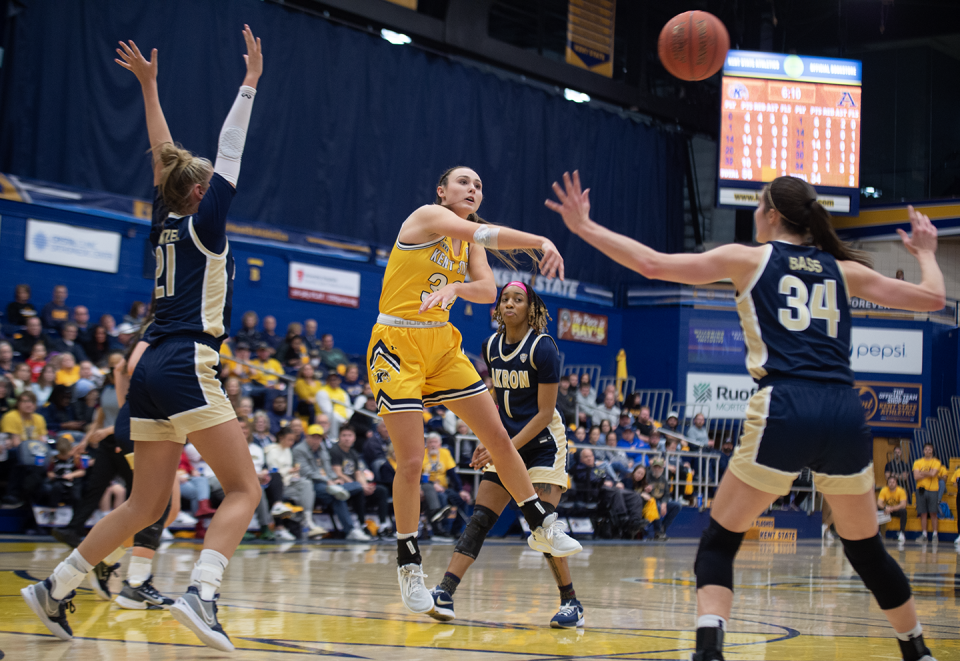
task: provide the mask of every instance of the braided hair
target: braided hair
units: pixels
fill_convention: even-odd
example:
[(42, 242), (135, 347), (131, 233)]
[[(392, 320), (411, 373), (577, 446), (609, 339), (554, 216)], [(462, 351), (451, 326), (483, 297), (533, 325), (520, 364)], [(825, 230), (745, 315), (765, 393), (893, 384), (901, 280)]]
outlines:
[(500, 304), (504, 288), (511, 286), (522, 285), (528, 302), (527, 320), (529, 325), (533, 329), (535, 334), (541, 334), (546, 332), (548, 322), (552, 319), (547, 309), (546, 305), (536, 292), (530, 287), (521, 283), (512, 282), (505, 285), (498, 294), (493, 317), (497, 324), (498, 328), (498, 333), (505, 334), (505, 325), (500, 310)]

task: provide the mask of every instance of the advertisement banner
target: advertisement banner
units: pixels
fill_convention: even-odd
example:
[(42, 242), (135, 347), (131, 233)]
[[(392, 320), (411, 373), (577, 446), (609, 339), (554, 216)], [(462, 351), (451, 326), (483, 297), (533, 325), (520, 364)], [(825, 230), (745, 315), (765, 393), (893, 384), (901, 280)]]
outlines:
[(606, 346), (608, 337), (608, 317), (604, 315), (595, 315), (563, 308), (559, 308), (558, 313), (558, 339)]
[(919, 428), (921, 424), (922, 396), (922, 386), (918, 384), (855, 381), (855, 386), (857, 389), (868, 425), (883, 427)]
[(121, 234), (115, 232), (92, 230), (59, 223), (28, 219), (26, 229), (25, 260), (117, 274), (121, 239)]
[(613, 64), (616, 0), (571, 0), (568, 5), (567, 43), (566, 48), (566, 62), (575, 66), (589, 70), (609, 78), (613, 76)]
[(850, 360), (852, 369), (856, 372), (921, 375), (923, 367), (923, 331), (917, 330), (869, 328), (853, 326), (851, 334)]
[(733, 364), (743, 365), (745, 361), (745, 347), (742, 329), (737, 322), (719, 322), (711, 320), (691, 319), (689, 326), (688, 351), (688, 362), (695, 363), (722, 364), (728, 365)]
[[(568, 278), (564, 280), (557, 278), (547, 278), (535, 275), (528, 271), (521, 271), (496, 267), (492, 267), (497, 287), (501, 287), (512, 281), (518, 281), (532, 287), (539, 294), (559, 297), (568, 299), (594, 303), (612, 307), (614, 303), (614, 295), (613, 291), (597, 285), (593, 285)], [(382, 266), (387, 265), (384, 260)]]
[(289, 298), (354, 308), (359, 307), (360, 273), (322, 267), (292, 261), (289, 266), (288, 292)]
[[(708, 417), (715, 418), (744, 419), (750, 397), (757, 392), (757, 385), (749, 375), (689, 372), (686, 378), (686, 410), (692, 412), (701, 412), (703, 405), (710, 406)], [(695, 407), (689, 404), (701, 405)]]

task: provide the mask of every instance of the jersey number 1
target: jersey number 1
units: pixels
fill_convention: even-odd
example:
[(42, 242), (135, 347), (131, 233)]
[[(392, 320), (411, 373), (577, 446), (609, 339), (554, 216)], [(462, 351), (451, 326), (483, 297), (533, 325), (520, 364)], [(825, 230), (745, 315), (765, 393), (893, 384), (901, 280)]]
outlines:
[(829, 279), (813, 285), (812, 294), (801, 279), (792, 275), (786, 275), (781, 278), (779, 285), (779, 293), (787, 296), (787, 308), (778, 309), (778, 317), (781, 324), (790, 331), (799, 332), (806, 330), (810, 325), (812, 319), (824, 319), (827, 323), (827, 333), (832, 339), (837, 337), (840, 318), (840, 313), (837, 303), (837, 284), (835, 280)]
[[(168, 296), (172, 297), (175, 293), (175, 244), (166, 244), (166, 265), (165, 263), (163, 247), (157, 246), (155, 253), (156, 259), (155, 284), (155, 298), (158, 299)], [(166, 286), (160, 284), (164, 274), (166, 266)]]

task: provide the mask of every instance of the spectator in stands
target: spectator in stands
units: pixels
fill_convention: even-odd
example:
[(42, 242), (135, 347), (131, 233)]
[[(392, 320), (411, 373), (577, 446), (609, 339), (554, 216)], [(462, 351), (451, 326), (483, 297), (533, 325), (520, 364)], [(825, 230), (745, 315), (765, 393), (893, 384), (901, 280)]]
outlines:
[(708, 433), (706, 427), (706, 420), (704, 414), (698, 412), (693, 419), (693, 424), (687, 429), (685, 434), (690, 441), (700, 447), (706, 447), (708, 440)]
[[(262, 489), (261, 498), (257, 508), (256, 516), (260, 528), (259, 535), (262, 540), (271, 541), (275, 540), (275, 525), (271, 512), (271, 508), (282, 499), (283, 485), (279, 472), (271, 472), (265, 463), (264, 447), (253, 440), (253, 432), (250, 425), (241, 419), (240, 424), (246, 438), (253, 463)], [(249, 533), (244, 535), (244, 539), (248, 538)]]
[(8, 412), (0, 421), (0, 433), (10, 434), (13, 438), (14, 442), (12, 447), (17, 447), (21, 442), (35, 440), (45, 441), (47, 436), (47, 428), (45, 419), (37, 411), (37, 398), (33, 392), (26, 391), (17, 396), (16, 409)]
[(115, 332), (116, 340), (122, 347), (126, 348), (139, 334), (139, 326), (135, 326), (127, 322), (123, 322), (117, 327)]
[(47, 351), (43, 344), (39, 342), (32, 347), (31, 352), (25, 362), (30, 367), (31, 373), (31, 378), (35, 383), (39, 378), (40, 374), (44, 368), (48, 363), (53, 367), (55, 372), (59, 367), (59, 360), (55, 359), (47, 360)]
[(74, 356), (70, 353), (63, 353), (59, 355), (60, 360), (59, 367), (56, 373), (55, 381), (57, 385), (73, 386), (79, 379), (80, 366), (76, 363)]
[(557, 408), (560, 413), (565, 426), (577, 425), (576, 412), (576, 391), (571, 389), (569, 375), (565, 375), (560, 378), (557, 402)]
[(249, 397), (241, 397), (239, 406), (235, 409), (238, 419), (247, 421), (252, 423), (254, 409), (253, 406), (253, 400)]
[(734, 443), (731, 437), (728, 436), (723, 439), (721, 445), (721, 455), (719, 462), (718, 470), (719, 472), (718, 479), (722, 479), (723, 475), (728, 467), (729, 461), (732, 457), (734, 449)]
[(692, 476), (694, 472), (689, 461), (677, 454), (679, 442), (677, 438), (673, 437), (667, 436), (665, 440), (665, 445), (666, 457), (665, 462), (668, 476), (671, 481), (679, 481), (683, 483), (687, 481), (688, 476)]
[(181, 497), (190, 501), (190, 513), (196, 518), (203, 518), (212, 516), (215, 511), (210, 502), (210, 483), (206, 476), (197, 468), (193, 466), (186, 452), (182, 452), (177, 472)]
[(612, 394), (614, 398), (614, 403), (618, 405), (618, 395), (616, 387), (613, 383), (611, 383), (604, 387), (604, 391), (597, 396), (597, 404), (601, 404), (605, 401), (607, 394)]
[(635, 423), (639, 416), (641, 405), (641, 397), (640, 393), (635, 392), (627, 394), (620, 409), (630, 414), (631, 420)]
[(441, 445), (442, 441), (440, 434), (435, 432), (426, 435), (426, 450), (423, 462), (423, 473), (428, 476), (428, 480), (438, 495), (441, 508), (449, 507), (445, 521), (440, 524), (442, 532), (449, 535), (458, 535), (462, 526), (458, 523), (462, 520), (459, 514), (470, 501), (470, 493), (465, 489), (457, 470), (457, 464), (449, 450)]
[[(336, 477), (331, 466), (329, 453), (326, 447), (323, 428), (319, 425), (313, 425), (308, 428), (306, 438), (292, 448), (294, 463), (300, 466), (301, 478), (313, 484), (316, 501), (323, 507), (332, 511), (347, 539), (358, 541), (366, 541), (370, 538), (354, 526), (345, 501), (350, 498), (349, 492), (343, 487), (335, 483)], [(308, 536), (319, 536), (322, 528), (313, 522), (312, 534), (308, 530)], [(309, 527), (312, 516), (308, 520)]]
[(83, 347), (88, 357), (95, 366), (102, 367), (106, 364), (107, 359), (110, 354), (114, 352), (122, 351), (123, 348), (116, 339), (109, 335), (108, 329), (102, 325), (97, 325), (92, 329), (88, 343)]
[(48, 432), (54, 434), (64, 431), (78, 431), (84, 429), (85, 423), (76, 416), (72, 403), (72, 392), (70, 386), (55, 385), (49, 398), (48, 405), (41, 410), (46, 422)]
[(278, 360), (284, 367), (288, 374), (295, 374), (301, 366), (310, 362), (309, 355), (301, 337), (302, 327), (300, 323), (296, 322), (291, 322), (288, 326), (286, 335), (277, 350), (276, 356)]
[(928, 442), (923, 445), (923, 457), (915, 461), (913, 467), (913, 472), (917, 487), (916, 508), (921, 520), (921, 535), (918, 541), (925, 544), (927, 540), (927, 520), (929, 515), (931, 521), (932, 539), (935, 544), (938, 540), (938, 528), (939, 504), (937, 497), (939, 490), (939, 484), (938, 475), (942, 464), (934, 455), (934, 449), (932, 443)]
[(320, 340), (317, 335), (318, 325), (316, 320), (312, 319), (307, 319), (304, 323), (303, 332), (302, 336), (306, 347), (311, 356), (316, 356), (316, 353), (320, 346)]
[(364, 461), (374, 476), (375, 482), (385, 485), (392, 485), (395, 475), (395, 469), (389, 462), (389, 457), (391, 442), (388, 429), (382, 420), (378, 419), (372, 431), (363, 444), (362, 455)]
[(20, 284), (15, 287), (15, 299), (6, 307), (6, 324), (18, 328), (25, 327), (27, 319), (37, 317), (37, 313), (36, 309), (30, 301), (31, 295), (31, 287), (27, 284)]
[(650, 448), (662, 452), (666, 452), (666, 443), (658, 428), (654, 428), (650, 434), (647, 441)]
[(651, 487), (650, 494), (655, 500), (659, 515), (659, 523), (654, 523), (655, 539), (660, 540), (667, 540), (666, 531), (682, 509), (682, 502), (672, 498), (675, 491), (669, 483), (665, 469), (665, 463), (663, 457), (656, 457), (650, 461), (650, 472), (647, 478), (647, 484)]
[(577, 426), (589, 426), (598, 422), (592, 418), (596, 413), (596, 405), (594, 401), (592, 392), (588, 381), (581, 383), (576, 395), (576, 399), (578, 411), (578, 417)]
[(275, 316), (269, 315), (263, 318), (263, 330), (261, 333), (261, 342), (267, 344), (273, 352), (276, 352), (283, 340), (282, 337), (276, 334), (276, 330), (277, 322)]
[(117, 325), (114, 317), (109, 314), (102, 314), (98, 323), (106, 330), (108, 335), (112, 337), (115, 337), (117, 333), (116, 331)]
[(134, 301), (132, 304), (128, 314), (123, 317), (123, 322), (127, 323), (134, 327), (139, 328), (145, 319), (147, 311), (147, 307), (145, 303), (141, 301)]
[(53, 290), (52, 296), (52, 300), (43, 307), (40, 317), (44, 328), (55, 330), (59, 332), (62, 327), (69, 319), (70, 312), (65, 303), (68, 295), (68, 291), (66, 285), (56, 285)]
[(277, 443), (279, 443), (279, 431), (283, 428), (287, 428), (291, 423), (293, 418), (292, 413), (288, 415), (287, 408), (288, 403), (286, 398), (282, 396), (276, 396), (271, 401), (270, 407), (266, 413), (270, 421), (270, 431), (277, 439)]
[[(650, 446), (647, 442), (642, 440), (637, 437), (633, 428), (628, 426), (621, 430), (617, 443), (617, 447), (622, 448), (630, 460), (631, 466), (640, 463), (647, 465), (648, 461), (648, 456), (637, 451), (642, 450), (649, 450)], [(615, 431), (610, 434), (616, 434)]]
[(671, 410), (663, 426), (663, 431), (668, 432), (679, 433), (678, 427), (679, 425), (679, 415), (677, 410)]
[(342, 426), (339, 431), (337, 444), (330, 449), (330, 456), (332, 468), (337, 478), (336, 482), (342, 486), (351, 494), (350, 503), (361, 524), (365, 521), (368, 500), (377, 508), (380, 528), (389, 527), (389, 494), (384, 486), (369, 481), (364, 472), (368, 469), (353, 447), (356, 440), (355, 430), (348, 426)]
[(329, 370), (340, 372), (340, 366), (345, 366), (350, 363), (349, 357), (340, 349), (334, 346), (334, 338), (331, 333), (322, 334), (320, 347), (318, 351), (318, 356), (322, 364)]
[(895, 278), (898, 280), (904, 280), (904, 271), (901, 269), (897, 269), (895, 273)]
[[(349, 423), (356, 431), (358, 439), (368, 439), (374, 433), (380, 418), (370, 416), (377, 416), (377, 410), (376, 401), (373, 397), (365, 398), (361, 407), (350, 419)], [(362, 449), (364, 453), (364, 457), (366, 460), (366, 448), (365, 443)], [(371, 463), (367, 460), (369, 467)]]
[(256, 357), (250, 361), (252, 372), (248, 395), (254, 398), (255, 402), (263, 401), (268, 391), (273, 390), (284, 390), (285, 386), (278, 376), (284, 373), (282, 365), (273, 357), (270, 346), (266, 342), (262, 342), (256, 346)]
[(242, 397), (240, 380), (235, 377), (228, 377), (224, 383), (223, 387), (229, 401), (234, 410), (238, 409), (240, 405), (240, 401)]
[(356, 363), (351, 363), (346, 366), (345, 372), (341, 386), (347, 393), (352, 403), (356, 406), (361, 406), (357, 403), (360, 397), (364, 395), (364, 388), (365, 382), (361, 377), (359, 367)]
[(77, 340), (81, 345), (85, 345), (89, 341), (92, 329), (90, 325), (90, 316), (88, 308), (82, 305), (78, 305), (73, 308), (71, 320), (77, 326), (78, 332)]
[(262, 335), (257, 329), (259, 321), (257, 313), (253, 311), (246, 311), (241, 318), (241, 326), (235, 337), (236, 344), (243, 342), (254, 348), (262, 342)]
[[(594, 424), (586, 435), (585, 443), (593, 446), (601, 445), (601, 434), (600, 427)], [(586, 428), (581, 427), (576, 431), (580, 431)], [(578, 440), (579, 443), (584, 441)]]
[(31, 384), (30, 389), (36, 397), (38, 407), (45, 407), (53, 394), (53, 390), (56, 385), (56, 378), (57, 370), (54, 364), (51, 363), (43, 367), (35, 383)]
[(631, 463), (627, 453), (622, 449), (618, 447), (618, 438), (616, 432), (611, 431), (604, 437), (605, 443), (603, 449), (592, 450), (592, 455), (597, 464), (607, 470), (610, 477), (614, 482), (619, 481), (621, 477), (628, 473)]
[(13, 372), (8, 379), (13, 387), (13, 393), (15, 397), (19, 396), (22, 392), (29, 392), (32, 384), (32, 374), (29, 365), (21, 362), (15, 365)]
[(893, 457), (890, 461), (886, 463), (884, 470), (885, 478), (895, 477), (899, 485), (904, 488), (908, 485), (910, 472), (910, 467), (903, 459), (901, 446), (897, 445), (893, 451)]
[(574, 496), (577, 501), (583, 503), (597, 503), (596, 516), (593, 520), (596, 537), (609, 538), (625, 536), (632, 537), (641, 527), (635, 517), (633, 521), (625, 502), (623, 483), (610, 477), (606, 468), (597, 464), (593, 449), (585, 448), (578, 453), (578, 463), (574, 466), (571, 475), (575, 491)]
[(27, 359), (30, 355), (33, 349), (36, 344), (42, 344), (47, 352), (51, 351), (53, 347), (53, 343), (50, 337), (46, 335), (43, 331), (40, 319), (37, 317), (30, 317), (26, 319), (23, 331), (15, 334), (12, 344), (13, 348), (16, 353), (20, 354), (21, 360)]
[[(0, 418), (15, 407), (16, 400), (13, 394), (13, 386), (11, 381), (0, 376)], [(2, 455), (4, 449), (2, 444), (0, 444), (0, 455)]]
[(637, 418), (635, 422), (635, 426), (640, 437), (643, 438), (649, 442), (650, 435), (656, 427), (651, 418), (651, 411), (649, 406), (644, 405), (639, 408)]
[(266, 412), (262, 410), (257, 410), (253, 416), (253, 427), (251, 437), (251, 441), (263, 449), (276, 442), (276, 437), (270, 432), (270, 420)]
[(244, 395), (249, 395), (250, 391), (250, 387), (254, 374), (252, 369), (246, 363), (251, 363), (251, 346), (245, 341), (237, 341), (235, 345), (234, 357), (236, 360), (226, 358), (222, 359), (220, 378), (225, 379), (232, 377), (238, 379), (242, 391)]
[(80, 380), (86, 380), (92, 382), (96, 388), (102, 387), (104, 380), (104, 376), (99, 370), (94, 367), (92, 362), (88, 360), (84, 360), (79, 363), (79, 374)]
[[(281, 476), (283, 483), (283, 499), (294, 502), (304, 509), (305, 518), (312, 518), (312, 509), (315, 499), (315, 493), (311, 482), (301, 479), (300, 472), (300, 466), (293, 462), (292, 448), (294, 444), (294, 436), (290, 427), (284, 427), (276, 434), (277, 442), (267, 447), (265, 451), (265, 462), (270, 470), (276, 470)], [(278, 538), (284, 541), (295, 541), (294, 537), (288, 532), (281, 530), (277, 533)], [(279, 514), (279, 510), (274, 509), (274, 514)], [(305, 511), (309, 504), (310, 511)]]
[(71, 353), (78, 364), (88, 359), (85, 351), (78, 340), (79, 334), (77, 325), (70, 320), (61, 327), (61, 338), (54, 342), (54, 350), (61, 353)]
[[(573, 442), (581, 445), (589, 443), (589, 438), (587, 428), (583, 426), (578, 426), (574, 431), (573, 438)], [(597, 426), (597, 443), (600, 443), (599, 429)]]
[(352, 411), (349, 411), (347, 407), (351, 405), (349, 395), (341, 386), (341, 375), (335, 371), (330, 371), (327, 375), (326, 382), (318, 391), (315, 399), (318, 410), (329, 417), (331, 434), (336, 430), (337, 438), (339, 438), (339, 427), (347, 422), (352, 415)]
[(75, 418), (84, 424), (83, 430), (89, 429), (91, 425), (94, 421), (99, 404), (100, 393), (92, 382), (87, 380), (79, 380), (72, 387), (72, 393), (73, 401), (72, 406)]
[(949, 474), (947, 467), (941, 464), (938, 474), (939, 489), (938, 490), (937, 501), (939, 505), (943, 500), (943, 496), (946, 490), (946, 480)]
[(625, 503), (630, 514), (630, 520), (636, 528), (636, 532), (627, 538), (636, 538), (638, 533), (643, 533), (642, 537), (646, 536), (648, 526), (652, 524), (655, 531), (655, 540), (665, 540), (665, 536), (657, 502), (653, 494), (653, 486), (648, 482), (647, 467), (638, 463), (618, 487), (625, 490), (624, 497)]
[(72, 506), (80, 501), (83, 487), (82, 479), (86, 473), (79, 453), (73, 453), (73, 438), (68, 434), (62, 434), (56, 440), (56, 453), (46, 459), (46, 480), (42, 486), (40, 502), (44, 505), (55, 508), (61, 505), (68, 505)]
[(6, 341), (0, 341), (0, 378), (5, 377), (12, 374), (14, 370), (13, 349), (10, 343)]
[(886, 486), (881, 489), (877, 499), (877, 506), (879, 510), (890, 516), (899, 518), (900, 526), (899, 525), (898, 543), (905, 543), (905, 532), (907, 520), (907, 495), (905, 490), (899, 486), (898, 480), (895, 475), (890, 475), (887, 479)]
[(598, 464), (593, 450), (589, 448), (582, 448), (578, 454), (578, 461), (571, 472), (571, 476), (576, 492), (576, 497), (578, 501), (589, 503), (600, 501), (600, 491), (606, 481), (610, 479), (607, 470)]

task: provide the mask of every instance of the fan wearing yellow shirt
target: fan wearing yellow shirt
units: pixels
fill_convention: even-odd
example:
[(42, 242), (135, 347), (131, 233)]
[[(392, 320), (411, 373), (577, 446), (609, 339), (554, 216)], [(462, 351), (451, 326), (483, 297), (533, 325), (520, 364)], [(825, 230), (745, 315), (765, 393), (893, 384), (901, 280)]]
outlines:
[(17, 447), (21, 442), (35, 440), (46, 440), (47, 432), (46, 421), (40, 414), (36, 413), (37, 405), (37, 396), (31, 391), (24, 391), (17, 397), (16, 408), (4, 414), (0, 422), (0, 432), (11, 435), (11, 448)]
[[(254, 369), (253, 375), (250, 379), (260, 386), (260, 394), (265, 389), (280, 389), (279, 375), (284, 374), (284, 370), (279, 361), (272, 357), (272, 350), (266, 343), (262, 343), (257, 346), (257, 357), (249, 362)], [(253, 389), (250, 396), (256, 396), (257, 392)]]
[(342, 379), (341, 375), (334, 371), (330, 371), (327, 376), (325, 384), (318, 389), (315, 400), (318, 411), (328, 416), (330, 423), (331, 434), (338, 434), (340, 426), (345, 424), (352, 417), (352, 412), (346, 408), (352, 404), (348, 393), (341, 387)]
[(450, 524), (450, 530), (444, 530), (444, 534), (456, 534), (454, 527), (457, 521), (457, 514), (464, 506), (470, 502), (470, 493), (464, 490), (462, 482), (456, 470), (457, 464), (448, 448), (441, 446), (441, 436), (437, 433), (431, 433), (426, 435), (426, 448), (423, 461), (423, 474), (428, 477), (430, 485), (424, 485), (424, 488), (433, 488), (437, 494), (440, 508), (450, 507), (447, 516), (447, 520)]
[[(960, 516), (960, 467), (951, 475), (950, 481), (957, 487), (956, 502), (956, 511), (958, 516)], [(954, 542), (955, 547), (960, 551), (960, 535), (959, 533)]]
[(893, 517), (898, 517), (900, 521), (900, 530), (898, 536), (898, 543), (905, 543), (905, 531), (907, 519), (907, 495), (905, 490), (899, 486), (896, 476), (890, 476), (887, 480), (887, 486), (883, 487), (878, 496), (877, 503), (878, 509)]
[(76, 361), (75, 357), (70, 353), (62, 353), (61, 358), (60, 367), (56, 373), (55, 384), (59, 385), (72, 386), (80, 379), (80, 368)]
[(913, 465), (913, 472), (917, 487), (917, 509), (921, 522), (921, 534), (917, 541), (924, 545), (927, 541), (927, 517), (931, 518), (932, 538), (933, 543), (938, 543), (938, 520), (939, 504), (938, 500), (939, 488), (939, 481), (938, 476), (942, 465), (940, 461), (933, 456), (933, 444), (928, 442), (923, 445), (923, 457), (915, 461)]

